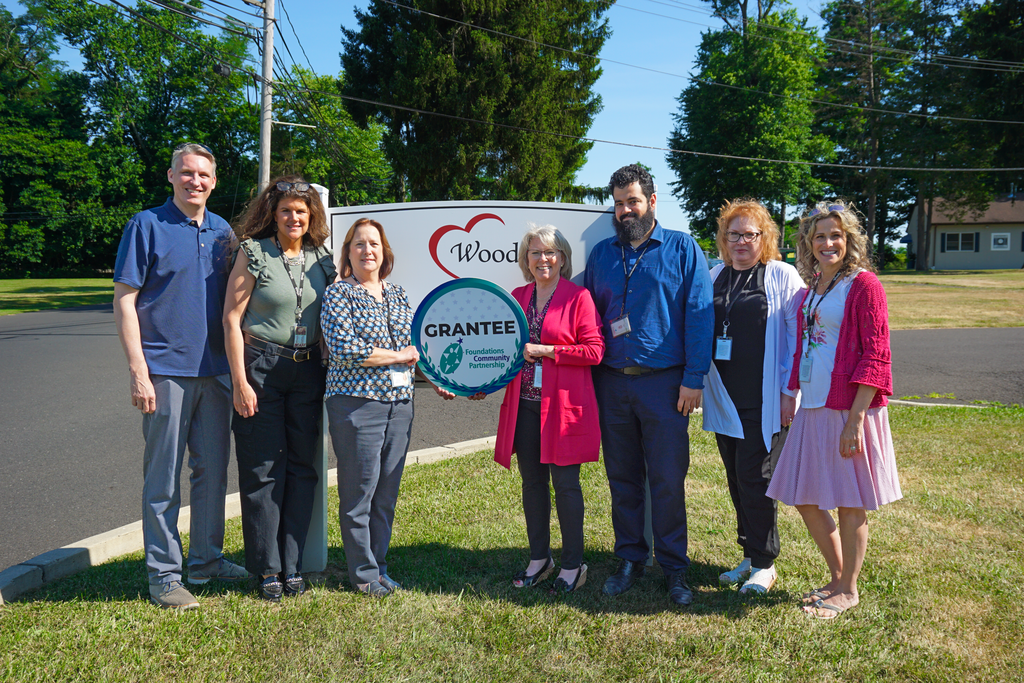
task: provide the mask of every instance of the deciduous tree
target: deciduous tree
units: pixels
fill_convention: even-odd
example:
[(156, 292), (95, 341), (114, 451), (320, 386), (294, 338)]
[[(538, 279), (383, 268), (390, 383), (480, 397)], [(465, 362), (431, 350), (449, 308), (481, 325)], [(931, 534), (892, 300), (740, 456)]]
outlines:
[[(746, 2), (712, 3), (727, 25), (727, 30), (705, 32), (696, 61), (697, 78), (680, 94), (676, 125), (667, 142), (672, 149), (788, 161), (814, 161), (829, 158), (832, 146), (825, 137), (812, 133), (813, 111), (806, 99), (812, 98), (819, 51), (816, 40), (805, 33), (807, 26), (791, 10), (772, 12), (772, 2), (758, 4), (758, 13), (750, 17)], [(713, 236), (715, 216), (726, 199), (753, 195), (769, 205), (780, 218), (791, 205), (815, 194), (820, 186), (809, 166), (669, 153), (667, 159), (678, 179), (670, 185), (691, 219), (691, 228), (697, 236)]]

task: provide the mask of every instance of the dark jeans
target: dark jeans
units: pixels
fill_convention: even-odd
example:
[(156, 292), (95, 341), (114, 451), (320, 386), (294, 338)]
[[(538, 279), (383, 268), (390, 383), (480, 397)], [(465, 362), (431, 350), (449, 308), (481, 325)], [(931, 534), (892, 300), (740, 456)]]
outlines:
[(741, 439), (716, 434), (719, 451), (726, 471), (729, 490), (737, 517), (737, 541), (743, 549), (744, 557), (749, 557), (753, 568), (771, 568), (780, 551), (780, 543), (777, 525), (777, 502), (765, 495), (788, 432), (787, 427), (772, 437), (772, 448), (770, 452), (765, 448), (761, 427), (762, 408), (758, 407), (738, 410), (745, 438)]
[(611, 493), (613, 530), (615, 534), (615, 556), (634, 562), (646, 562), (650, 549), (644, 536), (645, 516), (645, 475), (650, 484), (654, 552), (664, 572), (671, 574), (688, 568), (685, 481), (689, 463), (688, 417), (677, 411), (682, 368), (675, 368), (640, 376), (623, 375), (603, 366), (596, 366), (593, 375), (599, 408), (604, 460)]
[(562, 539), (561, 568), (571, 570), (579, 568), (582, 563), (584, 537), (583, 533), (584, 503), (579, 479), (580, 465), (561, 466), (540, 463), (540, 403), (520, 398), (514, 440), (518, 465), (522, 479), (522, 499), (529, 543), (531, 560), (542, 560), (550, 556), (550, 514), (551, 508), (549, 478), (555, 489), (555, 501)]
[(326, 374), (317, 355), (301, 363), (245, 346), (246, 376), (257, 397), (258, 412), (246, 419), (235, 412), (233, 424), (239, 473), (240, 497), (247, 569), (255, 576), (301, 572), (301, 560), (312, 512), (314, 492), (319, 480), (314, 465), (317, 442), (321, 437), (321, 417)]
[(331, 395), (326, 401), (330, 432), (337, 461), (340, 526), (350, 581), (354, 587), (377, 580), (388, 571), (387, 556), (391, 538), (397, 500), (411, 434), (414, 411), (412, 400), (386, 402), (346, 395)]

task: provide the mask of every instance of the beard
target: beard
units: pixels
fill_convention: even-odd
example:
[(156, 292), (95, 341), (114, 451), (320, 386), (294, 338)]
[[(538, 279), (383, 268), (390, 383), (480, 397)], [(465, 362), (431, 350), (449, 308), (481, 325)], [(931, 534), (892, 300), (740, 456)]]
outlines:
[(612, 217), (612, 222), (617, 234), (619, 241), (623, 243), (637, 241), (644, 238), (653, 228), (655, 221), (654, 214), (649, 206), (647, 210), (644, 214), (637, 217), (632, 217), (621, 221), (615, 216)]

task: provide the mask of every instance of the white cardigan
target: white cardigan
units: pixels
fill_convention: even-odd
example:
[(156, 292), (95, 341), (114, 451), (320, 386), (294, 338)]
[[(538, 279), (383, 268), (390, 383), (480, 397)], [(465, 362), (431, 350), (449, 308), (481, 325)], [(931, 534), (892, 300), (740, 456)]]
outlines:
[[(761, 426), (766, 449), (771, 450), (772, 436), (781, 431), (781, 393), (797, 395), (786, 388), (790, 377), (796, 345), (797, 321), (804, 283), (794, 267), (781, 261), (773, 260), (766, 263), (765, 286), (768, 309), (766, 325), (765, 352), (763, 368)], [(712, 362), (703, 395), (703, 430), (742, 439), (743, 431), (737, 410), (723, 384), (714, 362)], [(718, 264), (710, 273), (713, 282), (720, 276), (724, 266)]]

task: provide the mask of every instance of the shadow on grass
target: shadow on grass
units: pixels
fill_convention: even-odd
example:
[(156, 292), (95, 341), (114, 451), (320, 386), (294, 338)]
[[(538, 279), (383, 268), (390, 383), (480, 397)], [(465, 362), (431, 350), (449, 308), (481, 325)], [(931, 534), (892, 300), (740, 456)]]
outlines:
[[(435, 543), (394, 547), (389, 552), (388, 574), (399, 581), (410, 594), (458, 595), (463, 599), (504, 602), (527, 608), (561, 603), (592, 614), (616, 614), (649, 615), (676, 609), (668, 599), (662, 571), (655, 563), (630, 591), (617, 597), (606, 597), (601, 591), (605, 579), (615, 571), (619, 560), (610, 552), (589, 550), (584, 554), (588, 572), (586, 584), (570, 595), (549, 595), (548, 590), (555, 573), (537, 588), (515, 589), (510, 577), (525, 566), (527, 554), (523, 548), (503, 548), (474, 550)], [(116, 602), (148, 599), (146, 566), (142, 557), (137, 555), (104, 564), (63, 579), (21, 597), (18, 601), (77, 602)], [(797, 596), (784, 591), (774, 591), (764, 596), (741, 596), (735, 588), (723, 588), (718, 585), (718, 575), (731, 567), (693, 563), (688, 572), (688, 581), (695, 594), (694, 603), (685, 611), (695, 614), (717, 614), (732, 619), (741, 619), (754, 607), (770, 607), (782, 603), (793, 603)], [(328, 552), (328, 566), (324, 572), (306, 573), (308, 582), (328, 590), (351, 591), (343, 549), (331, 546)], [(253, 592), (253, 582), (234, 584), (212, 581), (202, 586), (187, 586), (199, 599), (235, 592)], [(226, 556), (234, 562), (244, 563), (243, 553), (230, 553)]]
[(93, 285), (63, 287), (59, 286), (28, 286), (20, 288), (12, 288), (5, 291), (4, 295), (15, 294), (25, 294), (34, 295), (53, 294), (62, 295), (72, 293), (80, 294), (101, 293), (108, 296), (113, 290), (113, 286), (110, 282), (105, 284), (92, 286)]
[(47, 299), (31, 298), (0, 298), (0, 315), (10, 315), (20, 313), (69, 309), (81, 310), (86, 307), (98, 309), (105, 308), (112, 309), (111, 299), (112, 295), (108, 292), (93, 294), (76, 294)]

